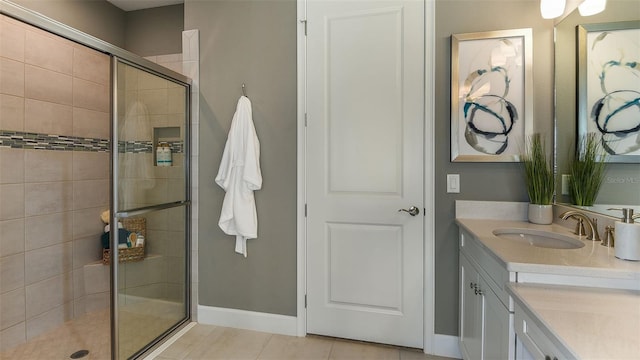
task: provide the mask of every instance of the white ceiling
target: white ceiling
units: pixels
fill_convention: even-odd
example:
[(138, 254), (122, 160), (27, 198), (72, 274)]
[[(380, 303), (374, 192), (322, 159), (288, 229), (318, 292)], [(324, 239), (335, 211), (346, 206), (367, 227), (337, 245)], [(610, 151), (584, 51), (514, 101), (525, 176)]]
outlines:
[(106, 0), (121, 9), (125, 11), (130, 11), (158, 7), (170, 5), (180, 4), (184, 3), (184, 0)]

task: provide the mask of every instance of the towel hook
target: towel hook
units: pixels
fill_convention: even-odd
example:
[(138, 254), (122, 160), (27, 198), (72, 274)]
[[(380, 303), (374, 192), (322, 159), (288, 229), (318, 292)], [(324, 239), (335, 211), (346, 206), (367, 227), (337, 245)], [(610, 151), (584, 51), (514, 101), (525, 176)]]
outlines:
[(245, 85), (246, 84), (242, 83), (242, 92), (243, 96), (247, 97), (245, 89)]

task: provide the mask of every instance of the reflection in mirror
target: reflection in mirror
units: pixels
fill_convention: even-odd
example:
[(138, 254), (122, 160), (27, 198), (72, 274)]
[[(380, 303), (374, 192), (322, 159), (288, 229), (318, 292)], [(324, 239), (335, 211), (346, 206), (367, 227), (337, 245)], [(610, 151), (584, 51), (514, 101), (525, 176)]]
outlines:
[[(578, 127), (577, 84), (578, 43), (577, 26), (591, 24), (602, 24), (640, 20), (640, 7), (637, 0), (609, 0), (605, 11), (593, 16), (581, 17), (577, 9), (572, 12), (556, 25), (555, 62), (555, 146), (557, 191), (556, 202), (568, 204), (572, 202), (570, 197), (564, 193), (562, 176), (569, 173), (569, 162), (574, 152), (577, 140), (576, 136)], [(607, 211), (612, 207), (618, 207), (634, 208), (636, 212), (640, 212), (640, 163), (608, 163), (606, 174), (594, 206), (588, 209), (599, 213), (619, 217), (619, 211)], [(636, 67), (629, 76), (635, 78), (640, 83), (640, 70)], [(636, 106), (633, 111), (640, 117), (640, 107)], [(635, 45), (640, 46), (640, 39), (636, 39)], [(640, 85), (636, 89), (640, 91)], [(640, 133), (637, 140), (640, 141)]]
[(603, 24), (584, 24), (578, 26), (578, 134), (582, 137), (591, 132), (597, 135), (609, 161), (624, 163), (640, 163), (640, 104), (639, 100), (640, 86), (638, 63), (640, 56), (640, 21), (623, 21)]

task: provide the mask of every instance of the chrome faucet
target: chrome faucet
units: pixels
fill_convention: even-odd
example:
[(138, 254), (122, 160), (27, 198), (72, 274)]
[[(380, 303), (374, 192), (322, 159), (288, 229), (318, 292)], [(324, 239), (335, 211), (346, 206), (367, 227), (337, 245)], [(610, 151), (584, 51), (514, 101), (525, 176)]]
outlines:
[(591, 219), (585, 214), (579, 211), (574, 210), (570, 210), (561, 214), (560, 217), (562, 220), (566, 220), (571, 217), (577, 220), (582, 219), (588, 225), (589, 231), (586, 238), (587, 240), (600, 241), (600, 238), (597, 227), (597, 219), (595, 218)]

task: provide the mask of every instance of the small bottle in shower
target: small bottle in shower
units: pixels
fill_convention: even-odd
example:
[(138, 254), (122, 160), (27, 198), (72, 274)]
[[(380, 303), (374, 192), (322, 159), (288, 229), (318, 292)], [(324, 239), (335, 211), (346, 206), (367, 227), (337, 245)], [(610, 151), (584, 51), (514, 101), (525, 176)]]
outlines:
[(172, 166), (172, 152), (170, 146), (167, 142), (164, 142), (162, 146), (162, 156), (163, 166)]
[(163, 148), (162, 143), (158, 142), (156, 148), (156, 166), (163, 166)]

